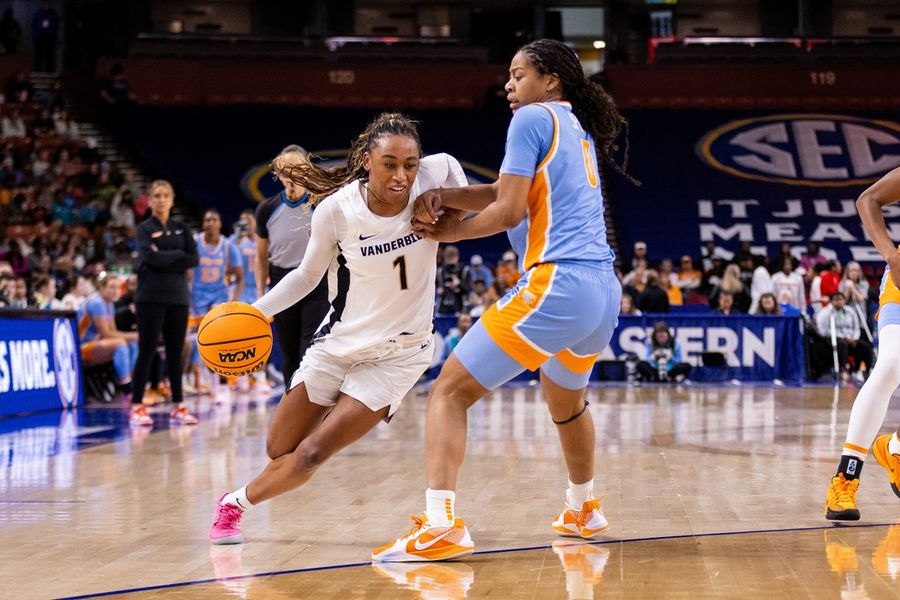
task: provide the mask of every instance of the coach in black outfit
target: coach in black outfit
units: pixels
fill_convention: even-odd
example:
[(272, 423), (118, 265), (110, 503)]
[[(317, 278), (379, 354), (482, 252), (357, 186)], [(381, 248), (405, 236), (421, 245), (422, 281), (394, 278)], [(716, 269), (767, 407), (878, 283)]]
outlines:
[[(309, 196), (306, 190), (284, 177), (278, 177), (285, 189), (281, 193), (269, 198), (258, 207), (256, 212), (257, 230), (257, 296), (261, 297), (265, 292), (267, 279), (271, 287), (275, 285), (289, 272), (300, 264), (309, 244), (312, 212), (307, 202)], [(290, 380), (329, 309), (327, 279), (327, 273), (316, 288), (291, 307), (274, 316), (274, 320), (285, 385), (289, 385)], [(307, 160), (307, 152), (296, 144), (283, 149), (279, 156), (292, 160), (300, 161)]]
[[(137, 265), (138, 284), (135, 297), (137, 328), (139, 336), (139, 350), (133, 377), (133, 403), (137, 406), (141, 403), (153, 356), (161, 333), (164, 341), (167, 371), (172, 391), (172, 399), (177, 405), (171, 417), (189, 424), (197, 420), (180, 405), (182, 398), (182, 355), (188, 321), (190, 301), (187, 272), (199, 263), (196, 243), (192, 232), (184, 223), (168, 218), (175, 198), (171, 183), (158, 179), (151, 184), (149, 206), (153, 214), (137, 227), (138, 260)], [(132, 421), (136, 420), (133, 412)]]

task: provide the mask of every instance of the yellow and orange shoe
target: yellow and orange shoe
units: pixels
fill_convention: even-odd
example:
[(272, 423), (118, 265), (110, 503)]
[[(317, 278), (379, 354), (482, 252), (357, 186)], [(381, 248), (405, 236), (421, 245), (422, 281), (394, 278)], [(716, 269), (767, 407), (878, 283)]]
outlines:
[(872, 453), (877, 462), (888, 472), (891, 487), (896, 496), (900, 497), (900, 456), (891, 454), (889, 450), (889, 443), (893, 434), (886, 434), (876, 438), (872, 449)]
[(892, 581), (897, 581), (900, 576), (900, 525), (894, 525), (889, 527), (886, 535), (881, 541), (872, 556), (872, 565), (874, 569), (878, 574), (891, 577)]
[(849, 572), (857, 572), (859, 568), (859, 563), (855, 547), (838, 542), (828, 542), (828, 533), (826, 530), (824, 533), (826, 558), (832, 571), (837, 575), (842, 576)]
[(426, 599), (456, 600), (466, 598), (469, 590), (473, 585), (475, 578), (473, 568), (463, 563), (427, 563), (429, 564), (380, 562), (372, 565), (374, 571), (380, 575), (391, 580), (401, 588), (419, 592), (419, 598)]
[(562, 512), (552, 524), (554, 530), (563, 535), (580, 537), (586, 539), (592, 538), (609, 528), (609, 524), (603, 514), (599, 499), (591, 498), (578, 509), (573, 508), (566, 503)]
[(155, 388), (148, 388), (145, 392), (142, 398), (142, 404), (146, 406), (153, 406), (160, 403), (165, 402), (166, 399), (164, 395)]
[(421, 516), (411, 516), (414, 525), (407, 534), (393, 542), (377, 548), (372, 552), (372, 562), (406, 562), (450, 560), (473, 554), (474, 544), (462, 519), (457, 517), (451, 526), (434, 525), (428, 522), (425, 514)]
[(857, 508), (855, 499), (859, 484), (859, 479), (847, 480), (842, 472), (833, 478), (827, 492), (825, 508), (825, 516), (827, 520), (836, 521), (856, 521), (860, 519), (860, 514)]

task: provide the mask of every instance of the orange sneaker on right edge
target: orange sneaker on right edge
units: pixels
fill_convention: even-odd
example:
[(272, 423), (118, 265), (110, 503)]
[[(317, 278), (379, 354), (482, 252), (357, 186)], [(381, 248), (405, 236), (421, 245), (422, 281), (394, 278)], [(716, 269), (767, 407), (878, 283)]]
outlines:
[(599, 499), (591, 498), (578, 510), (573, 508), (566, 503), (563, 511), (552, 524), (552, 528), (560, 534), (570, 536), (576, 536), (586, 539), (590, 539), (609, 528), (609, 524), (603, 514)]
[(372, 553), (372, 562), (405, 562), (449, 560), (469, 555), (474, 551), (474, 544), (462, 519), (457, 517), (452, 526), (433, 525), (427, 521), (426, 515), (412, 517), (414, 524), (409, 533), (393, 542), (375, 549)]
[(891, 487), (895, 494), (900, 498), (900, 456), (891, 454), (889, 450), (889, 444), (892, 434), (886, 434), (876, 438), (872, 449), (872, 453), (877, 462), (888, 472)]

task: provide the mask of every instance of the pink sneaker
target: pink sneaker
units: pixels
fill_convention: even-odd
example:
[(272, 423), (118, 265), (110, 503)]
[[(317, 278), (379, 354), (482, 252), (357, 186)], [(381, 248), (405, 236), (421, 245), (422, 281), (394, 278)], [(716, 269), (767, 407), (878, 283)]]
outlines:
[(177, 406), (170, 412), (170, 421), (171, 421), (177, 424), (188, 425), (195, 425), (199, 422), (195, 416), (191, 414), (185, 406)]
[(232, 544), (239, 544), (244, 542), (244, 538), (239, 528), (243, 510), (231, 504), (223, 504), (222, 500), (225, 496), (224, 494), (217, 503), (214, 522), (209, 533), (209, 537), (212, 543), (217, 545)]

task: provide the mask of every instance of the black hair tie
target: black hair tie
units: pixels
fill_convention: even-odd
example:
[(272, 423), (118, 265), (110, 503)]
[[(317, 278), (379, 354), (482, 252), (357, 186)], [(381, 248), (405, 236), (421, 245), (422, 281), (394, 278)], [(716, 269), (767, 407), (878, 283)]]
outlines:
[(563, 425), (573, 421), (578, 418), (586, 411), (588, 406), (589, 406), (589, 402), (585, 399), (583, 407), (581, 411), (565, 420), (559, 421), (551, 418), (554, 424), (559, 425)]

